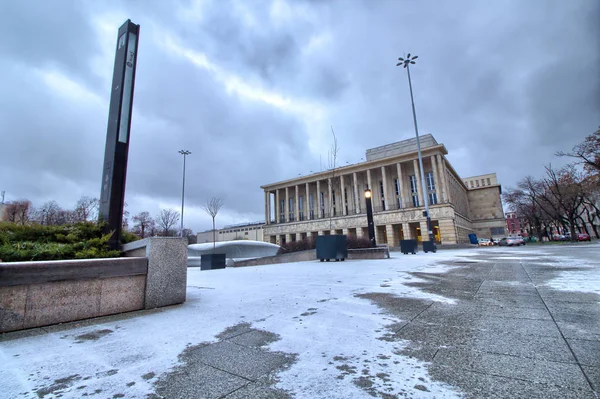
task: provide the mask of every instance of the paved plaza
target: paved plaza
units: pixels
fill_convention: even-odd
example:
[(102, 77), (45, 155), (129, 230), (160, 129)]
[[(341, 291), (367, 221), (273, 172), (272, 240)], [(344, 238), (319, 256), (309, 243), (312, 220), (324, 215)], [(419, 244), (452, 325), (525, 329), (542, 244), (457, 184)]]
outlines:
[(207, 271), (189, 268), (187, 300), (183, 305), (0, 335), (0, 397), (5, 398), (348, 398), (598, 398), (600, 379), (600, 245), (595, 243), (499, 248), (477, 248), (412, 255), (392, 254), (392, 259), (321, 263), (307, 262)]

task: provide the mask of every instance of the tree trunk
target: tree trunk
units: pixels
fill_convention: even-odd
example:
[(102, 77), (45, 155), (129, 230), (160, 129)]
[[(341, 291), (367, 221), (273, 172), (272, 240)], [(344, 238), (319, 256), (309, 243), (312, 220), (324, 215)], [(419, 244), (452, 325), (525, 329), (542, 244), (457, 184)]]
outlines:
[(215, 223), (215, 219), (213, 216), (213, 254), (215, 253), (216, 245), (216, 240)]

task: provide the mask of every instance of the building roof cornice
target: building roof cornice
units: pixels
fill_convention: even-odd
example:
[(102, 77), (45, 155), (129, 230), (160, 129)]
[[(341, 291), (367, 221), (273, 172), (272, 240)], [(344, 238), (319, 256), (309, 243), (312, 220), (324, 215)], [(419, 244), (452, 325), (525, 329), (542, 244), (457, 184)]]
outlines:
[[(375, 160), (346, 165), (335, 168), (335, 177), (342, 175), (348, 175), (352, 173), (394, 164), (400, 162), (406, 162), (418, 159), (418, 151), (413, 151)], [(260, 188), (264, 190), (270, 190), (293, 186), (325, 180), (332, 177), (332, 169), (319, 172), (269, 184), (263, 185)], [(420, 149), (423, 157), (440, 154), (443, 156), (449, 153), (446, 148), (442, 143), (437, 145)]]

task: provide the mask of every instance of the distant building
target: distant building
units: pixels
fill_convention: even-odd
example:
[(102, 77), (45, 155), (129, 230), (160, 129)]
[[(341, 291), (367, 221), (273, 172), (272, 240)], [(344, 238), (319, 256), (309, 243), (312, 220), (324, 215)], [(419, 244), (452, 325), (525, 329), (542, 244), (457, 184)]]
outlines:
[[(249, 223), (234, 225), (229, 225), (215, 231), (215, 242), (237, 240), (248, 240), (263, 241), (263, 230), (264, 222), (252, 222), (254, 223)], [(197, 243), (199, 244), (213, 241), (213, 230), (208, 230), (203, 232), (197, 233)]]
[(517, 216), (516, 212), (508, 212), (505, 214), (506, 222), (506, 226), (508, 234), (513, 235), (521, 234), (523, 231), (522, 232), (523, 227), (521, 223), (519, 218)]
[(387, 243), (391, 246), (398, 246), (401, 239), (428, 240), (426, 219), (423, 215), (424, 208), (423, 195), (428, 195), (433, 234), (436, 242), (444, 244), (468, 243), (468, 234), (475, 233), (482, 237), (505, 236), (505, 223), (500, 196), (502, 190), (494, 173), (462, 179), (446, 158), (448, 152), (444, 145), (438, 143), (431, 134), (420, 136), (426, 186), (422, 187), (418, 163), (416, 138), (406, 140), (366, 150), (366, 161), (337, 168), (334, 173), (326, 171), (262, 186), (265, 194), (265, 216), (267, 223), (264, 227), (264, 241), (280, 244), (318, 235), (345, 234), (368, 236), (364, 190), (371, 188), (376, 238), (377, 243)]

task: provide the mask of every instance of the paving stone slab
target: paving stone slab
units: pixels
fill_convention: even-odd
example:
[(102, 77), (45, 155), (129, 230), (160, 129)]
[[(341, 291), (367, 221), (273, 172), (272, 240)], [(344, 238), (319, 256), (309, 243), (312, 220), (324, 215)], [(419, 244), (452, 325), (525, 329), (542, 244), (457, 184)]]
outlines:
[(260, 377), (289, 363), (292, 360), (287, 356), (283, 354), (271, 352), (267, 352), (252, 348), (249, 348), (225, 341), (210, 345), (200, 348), (197, 352), (202, 362), (206, 364), (250, 380), (255, 380)]
[(280, 338), (275, 334), (270, 332), (259, 330), (252, 330), (252, 331), (245, 333), (237, 335), (227, 340), (229, 342), (230, 342), (247, 347), (255, 348), (259, 348), (264, 347), (273, 342), (278, 340)]
[(464, 326), (469, 326), (472, 328), (484, 330), (492, 330), (498, 332), (504, 331), (524, 335), (546, 336), (558, 338), (562, 337), (555, 323), (551, 320), (542, 320), (518, 318), (502, 318), (491, 315), (471, 312), (467, 309), (462, 310), (460, 305), (453, 309), (446, 309), (439, 307), (433, 309), (433, 304), (432, 307), (426, 310), (412, 321), (418, 323), (427, 323), (440, 324), (459, 327)]
[(470, 350), (441, 348), (435, 356), (434, 363), (503, 377), (522, 379), (532, 382), (538, 383), (553, 384), (565, 388), (586, 390), (590, 386), (578, 365), (532, 359), (482, 352), (475, 352)]
[(357, 297), (363, 299), (367, 299), (373, 302), (380, 307), (386, 310), (386, 312), (403, 320), (410, 320), (412, 319), (430, 306), (434, 302), (429, 300), (424, 300), (384, 293), (366, 293), (354, 295)]
[(552, 337), (511, 333), (503, 333), (493, 331), (477, 336), (471, 346), (476, 350), (493, 352), (500, 354), (518, 356), (549, 361), (572, 363), (576, 362), (564, 339)]
[(504, 295), (496, 293), (479, 293), (472, 298), (475, 301), (487, 304), (509, 307), (520, 307), (539, 308), (546, 309), (546, 306), (539, 296), (527, 295)]
[(578, 361), (583, 365), (599, 367), (600, 365), (600, 341), (585, 340), (573, 339), (566, 339), (577, 357)]
[(600, 330), (596, 329), (591, 329), (589, 325), (585, 324), (577, 324), (558, 321), (557, 320), (557, 324), (562, 333), (565, 338), (570, 338), (586, 340), (593, 340), (600, 341)]
[(583, 369), (589, 380), (591, 381), (593, 388), (600, 397), (600, 367), (582, 366)]
[(564, 340), (560, 338), (532, 335), (525, 335), (512, 332), (502, 332), (491, 330), (483, 330), (464, 328), (435, 324), (410, 323), (392, 336), (396, 339), (404, 339), (418, 342), (422, 342), (439, 347), (447, 346), (451, 347), (468, 346), (478, 351), (525, 357), (542, 360), (575, 363), (574, 359)]
[(249, 383), (243, 387), (223, 397), (223, 399), (288, 399), (292, 397), (286, 392), (282, 390), (272, 388), (259, 383)]
[(544, 308), (527, 308), (490, 305), (473, 301), (464, 300), (454, 304), (435, 303), (420, 314), (416, 320), (435, 323), (448, 324), (448, 320), (454, 323), (470, 323), (485, 319), (492, 318), (492, 321), (499, 319), (525, 319), (524, 324), (529, 320), (534, 320), (551, 321), (550, 313)]
[(591, 389), (583, 390), (574, 390), (566, 388), (558, 387), (552, 384), (545, 384), (537, 383), (504, 377), (495, 376), (463, 370), (458, 370), (452, 367), (436, 365), (430, 365), (428, 369), (430, 376), (434, 379), (448, 383), (458, 387), (464, 392), (464, 397), (468, 399), (499, 398), (516, 398), (539, 399), (557, 398), (566, 399), (589, 399), (594, 397)]
[(561, 291), (543, 288), (537, 288), (540, 295), (544, 300), (549, 302), (578, 303), (585, 303), (598, 304), (600, 301), (600, 295), (590, 293), (586, 293), (567, 291)]
[(248, 380), (197, 362), (184, 367), (179, 368), (172, 372), (162, 376), (158, 380), (155, 384), (157, 397), (170, 398), (207, 398), (205, 399), (219, 398), (248, 384)]
[(539, 308), (510, 306), (494, 305), (475, 300), (462, 300), (457, 306), (459, 305), (472, 312), (504, 318), (521, 318), (528, 319), (551, 320), (551, 316), (546, 308), (538, 307)]

